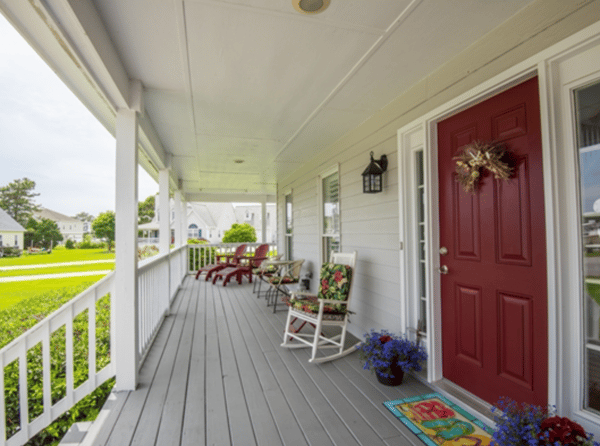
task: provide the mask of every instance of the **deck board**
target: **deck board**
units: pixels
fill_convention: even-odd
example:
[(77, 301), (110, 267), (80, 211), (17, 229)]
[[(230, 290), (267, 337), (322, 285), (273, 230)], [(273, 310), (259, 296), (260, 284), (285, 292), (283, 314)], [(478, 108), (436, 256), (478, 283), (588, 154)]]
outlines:
[(140, 371), (140, 386), (135, 392), (116, 393), (115, 412), (109, 414), (94, 444), (98, 446), (155, 445), (287, 445), (363, 445), (386, 444), (418, 445), (417, 438), (382, 405), (383, 401), (429, 392), (429, 388), (408, 374), (402, 387), (389, 387), (379, 384), (369, 372), (363, 370), (356, 354), (325, 364), (309, 364), (308, 349), (291, 350), (280, 347), (286, 313), (283, 305), (276, 314), (252, 293), (252, 285), (231, 283), (224, 287), (190, 277), (186, 278), (173, 304), (171, 315), (166, 318)]

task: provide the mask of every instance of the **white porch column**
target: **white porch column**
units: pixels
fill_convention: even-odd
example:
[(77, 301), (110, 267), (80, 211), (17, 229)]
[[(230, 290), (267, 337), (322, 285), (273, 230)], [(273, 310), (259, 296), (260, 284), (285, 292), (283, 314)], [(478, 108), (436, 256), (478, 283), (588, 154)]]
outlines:
[(178, 247), (183, 245), (184, 241), (183, 225), (182, 220), (183, 216), (182, 209), (182, 196), (181, 191), (177, 190), (174, 194), (174, 203), (175, 217), (173, 225), (175, 230), (175, 245)]
[(267, 243), (267, 222), (266, 201), (266, 197), (263, 197), (261, 201), (261, 231), (262, 233), (261, 238), (261, 242), (263, 243)]
[(188, 233), (187, 210), (187, 201), (184, 200), (182, 195), (181, 207), (182, 217), (181, 224), (182, 238), (182, 242), (183, 244), (187, 244)]
[(137, 248), (138, 190), (138, 162), (137, 139), (138, 133), (138, 117), (135, 111), (127, 109), (118, 110), (116, 128), (116, 222), (115, 226), (116, 246), (115, 286), (112, 300), (116, 337), (115, 347), (116, 381), (116, 391), (135, 390), (138, 379), (138, 331)]
[(159, 225), (159, 254), (167, 254), (170, 250), (171, 233), (170, 222), (169, 183), (169, 169), (161, 169), (159, 172)]

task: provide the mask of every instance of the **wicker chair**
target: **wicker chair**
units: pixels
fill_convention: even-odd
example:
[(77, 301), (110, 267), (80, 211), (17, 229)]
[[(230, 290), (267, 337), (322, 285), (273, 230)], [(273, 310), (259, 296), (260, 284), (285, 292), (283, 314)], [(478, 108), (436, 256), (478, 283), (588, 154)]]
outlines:
[(283, 269), (280, 273), (280, 275), (272, 275), (268, 280), (270, 287), (267, 293), (267, 306), (273, 305), (273, 312), (275, 313), (277, 309), (277, 303), (280, 292), (287, 296), (290, 295), (288, 286), (299, 283), (300, 279), (300, 274), (304, 259), (298, 259), (287, 265)]

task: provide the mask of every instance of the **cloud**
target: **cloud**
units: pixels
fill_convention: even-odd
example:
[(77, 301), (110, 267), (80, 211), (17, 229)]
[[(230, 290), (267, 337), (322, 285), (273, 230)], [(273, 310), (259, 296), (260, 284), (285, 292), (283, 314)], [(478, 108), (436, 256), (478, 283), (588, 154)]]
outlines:
[[(18, 178), (28, 177), (36, 182), (37, 202), (43, 206), (68, 215), (84, 211), (95, 215), (108, 209), (114, 209), (115, 195), (115, 140), (20, 36), (4, 18), (0, 16), (0, 96), (0, 147), (2, 163), (0, 163), (0, 185), (4, 185)], [(141, 199), (156, 192), (158, 188), (155, 182), (140, 168), (139, 193)]]

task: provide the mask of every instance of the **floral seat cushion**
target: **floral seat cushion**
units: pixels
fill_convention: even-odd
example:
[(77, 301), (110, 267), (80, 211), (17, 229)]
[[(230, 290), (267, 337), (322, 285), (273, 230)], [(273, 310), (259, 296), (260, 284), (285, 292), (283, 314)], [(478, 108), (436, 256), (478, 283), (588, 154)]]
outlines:
[(284, 284), (288, 284), (297, 283), (300, 279), (288, 276), (274, 276), (269, 279), (269, 282), (274, 285)]
[(262, 268), (263, 267), (255, 268), (251, 272), (255, 275), (264, 275), (273, 274), (277, 271), (277, 267), (273, 265), (269, 265), (268, 267)]
[[(299, 298), (289, 299), (286, 303), (295, 309), (309, 313), (318, 313), (319, 309), (319, 299), (346, 301), (349, 294), (352, 275), (352, 270), (351, 266), (329, 263), (322, 265), (320, 276), (321, 279), (318, 296), (303, 296)], [(344, 315), (347, 311), (347, 305), (325, 304), (323, 313), (333, 315)]]

